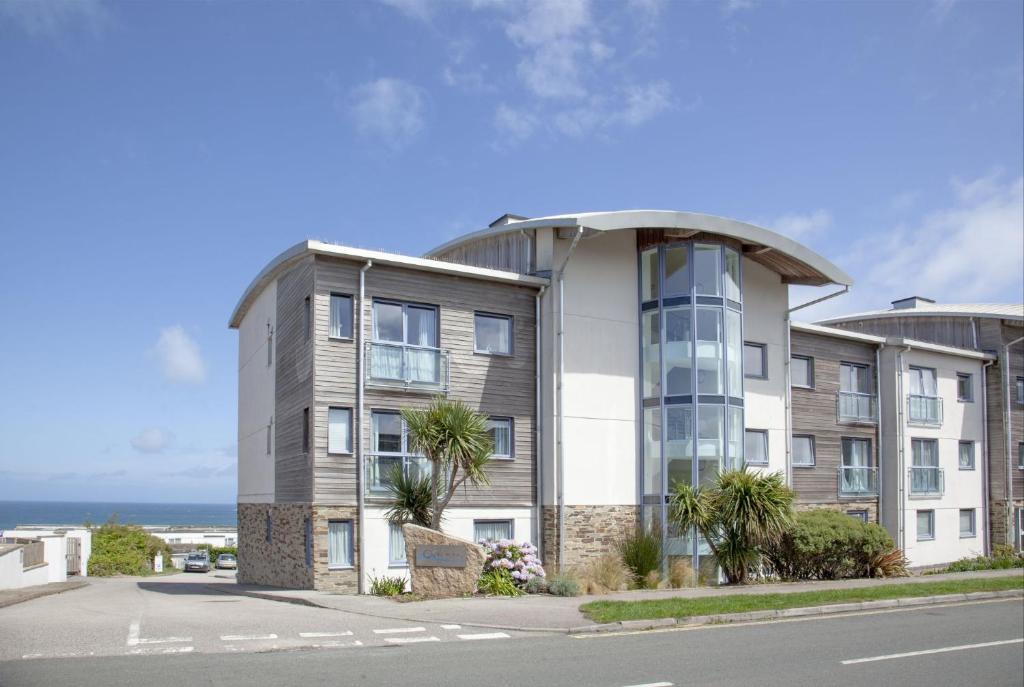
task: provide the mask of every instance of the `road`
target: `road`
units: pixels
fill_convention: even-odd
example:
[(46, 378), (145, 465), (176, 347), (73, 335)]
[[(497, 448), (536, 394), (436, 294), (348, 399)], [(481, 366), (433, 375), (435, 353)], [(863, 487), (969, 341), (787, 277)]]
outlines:
[(293, 685), (307, 681), (335, 685), (472, 686), (523, 682), (550, 687), (621, 687), (639, 685), (854, 685), (875, 684), (1020, 686), (1024, 680), (1024, 607), (1019, 599), (969, 603), (757, 624), (713, 626), (652, 632), (577, 636), (507, 632), (413, 624), (284, 603), (216, 594), (207, 589), (202, 579), (179, 576), (158, 581), (106, 580), (85, 589), (0, 610), (0, 686), (79, 685)]

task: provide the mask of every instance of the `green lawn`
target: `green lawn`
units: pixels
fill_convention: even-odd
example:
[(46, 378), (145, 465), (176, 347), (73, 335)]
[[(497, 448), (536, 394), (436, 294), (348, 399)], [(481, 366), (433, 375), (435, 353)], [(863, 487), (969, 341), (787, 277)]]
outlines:
[(597, 601), (584, 604), (580, 607), (582, 613), (597, 623), (665, 618), (675, 618), (768, 610), (887, 599), (976, 592), (1024, 589), (1024, 576), (956, 580), (804, 592), (785, 593), (743, 594), (698, 598), (670, 598), (658, 600), (618, 601)]

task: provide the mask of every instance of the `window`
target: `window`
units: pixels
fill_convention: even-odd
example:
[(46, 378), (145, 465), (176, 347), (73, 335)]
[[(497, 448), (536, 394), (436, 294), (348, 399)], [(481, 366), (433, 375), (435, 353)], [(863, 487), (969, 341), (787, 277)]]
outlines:
[(303, 427), (302, 428), (302, 452), (308, 453), (310, 444), (310, 418), (309, 407), (303, 409), (302, 418)]
[(352, 452), (351, 409), (347, 408), (333, 408), (328, 408), (328, 453), (343, 454)]
[(740, 266), (740, 257), (738, 253), (731, 249), (725, 248), (725, 294), (726, 298), (737, 302), (741, 300)]
[(959, 402), (973, 402), (973, 380), (971, 374), (961, 373), (957, 373), (957, 397)]
[(271, 366), (273, 361), (273, 329), (271, 324), (268, 320), (267, 327), (267, 367)]
[(939, 464), (938, 449), (938, 444), (936, 439), (912, 439), (912, 465), (915, 467), (924, 467), (937, 468)]
[(869, 439), (852, 438), (844, 437), (841, 441), (841, 458), (843, 467), (856, 468), (868, 468), (871, 464), (871, 443)]
[(809, 435), (794, 435), (792, 438), (792, 465), (796, 467), (813, 467), (815, 464), (815, 450), (814, 437)]
[(406, 476), (414, 479), (429, 476), (431, 467), (426, 458), (411, 451), (408, 446), (408, 434), (406, 425), (400, 414), (395, 411), (372, 411), (371, 416), (371, 455), (369, 460), (367, 481), (369, 490), (376, 492), (386, 491), (392, 471), (400, 468)]
[(305, 341), (309, 341), (311, 337), (311, 328), (312, 324), (311, 309), (311, 299), (308, 295), (304, 300), (303, 324), (304, 330), (304, 337)]
[(265, 524), (265, 540), (268, 544), (272, 542), (272, 517), (269, 511), (266, 513)]
[(970, 441), (961, 441), (959, 444), (959, 470), (975, 470), (975, 443)]
[(744, 370), (744, 376), (750, 378), (767, 379), (766, 362), (766, 345), (764, 344), (745, 342), (743, 350)]
[(474, 520), (474, 541), (480, 542), (485, 541), (490, 541), (511, 540), (513, 537), (513, 524), (512, 520)]
[(353, 301), (352, 296), (332, 293), (330, 297), (329, 332), (329, 338), (335, 338), (348, 339), (353, 337)]
[(404, 534), (401, 525), (392, 524), (389, 525), (389, 565), (394, 566), (407, 566), (408, 564)]
[(910, 377), (910, 394), (916, 396), (935, 397), (937, 393), (936, 380), (936, 371), (930, 368), (910, 367), (909, 373)]
[(476, 313), (474, 317), (475, 321), (475, 334), (474, 351), (478, 353), (506, 355), (512, 355), (512, 343), (513, 321), (509, 316)]
[(266, 455), (271, 455), (272, 451), (272, 434), (273, 418), (271, 417), (268, 421), (266, 428)]
[(801, 356), (792, 356), (791, 361), (791, 383), (793, 387), (810, 388), (814, 388), (814, 367), (813, 358)]
[(1016, 377), (1016, 395), (1018, 404), (1024, 404), (1024, 377)]
[(427, 348), (436, 348), (438, 344), (437, 319), (437, 308), (432, 306), (383, 301), (377, 301), (373, 303), (374, 323), (374, 337), (376, 341), (389, 342)]
[(746, 463), (751, 464), (768, 464), (768, 434), (766, 430), (755, 430), (749, 429), (745, 431), (744, 455)]
[(353, 567), (353, 521), (338, 521), (328, 521), (328, 567), (333, 569)]
[(846, 514), (864, 523), (868, 523), (868, 511), (862, 509), (848, 510)]
[(1024, 442), (1018, 443), (1018, 468), (1024, 470)]
[(512, 418), (490, 418), (487, 422), (487, 431), (492, 441), (493, 447), (492, 458), (503, 459), (513, 459), (512, 434)]
[(697, 295), (720, 296), (721, 292), (720, 284), (722, 273), (720, 265), (720, 247), (715, 245), (694, 244), (694, 287)]
[(696, 312), (697, 388), (698, 394), (725, 395), (725, 382), (723, 372), (723, 359), (722, 348), (724, 341), (722, 308), (697, 307)]
[(917, 530), (917, 541), (933, 540), (935, 538), (934, 523), (934, 510), (920, 510), (916, 512)]
[(304, 520), (304, 541), (305, 563), (306, 567), (312, 567), (312, 527), (311, 518), (307, 517)]
[(976, 536), (976, 511), (973, 509), (959, 509), (959, 532), (961, 538), (971, 538)]
[(641, 297), (643, 301), (647, 301), (656, 300), (659, 296), (659, 255), (657, 247), (643, 251), (641, 258)]
[(840, 391), (848, 393), (871, 394), (871, 386), (870, 368), (866, 365), (842, 362), (840, 366)]

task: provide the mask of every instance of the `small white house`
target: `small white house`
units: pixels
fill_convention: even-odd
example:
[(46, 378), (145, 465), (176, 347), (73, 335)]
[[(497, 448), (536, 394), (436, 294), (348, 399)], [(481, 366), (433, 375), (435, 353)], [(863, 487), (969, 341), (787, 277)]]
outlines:
[(24, 526), (0, 532), (0, 588), (16, 588), (65, 581), (68, 577), (87, 576), (87, 566), (91, 551), (91, 530), (79, 527)]

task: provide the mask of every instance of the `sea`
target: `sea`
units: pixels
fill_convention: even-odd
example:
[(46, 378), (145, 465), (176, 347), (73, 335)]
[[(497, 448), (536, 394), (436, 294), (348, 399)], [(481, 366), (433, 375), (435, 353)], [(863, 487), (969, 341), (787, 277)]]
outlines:
[(237, 527), (236, 504), (92, 502), (26, 501), (0, 501), (0, 530), (31, 524), (79, 525), (85, 523), (96, 525), (102, 524), (113, 518), (123, 524), (166, 526), (204, 526)]

